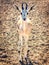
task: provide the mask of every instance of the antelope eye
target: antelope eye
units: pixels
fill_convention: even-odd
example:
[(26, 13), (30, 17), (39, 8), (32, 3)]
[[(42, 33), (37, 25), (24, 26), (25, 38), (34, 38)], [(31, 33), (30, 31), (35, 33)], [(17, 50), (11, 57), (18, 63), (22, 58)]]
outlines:
[(22, 13), (21, 14), (22, 16)]
[(28, 16), (28, 13), (27, 14)]

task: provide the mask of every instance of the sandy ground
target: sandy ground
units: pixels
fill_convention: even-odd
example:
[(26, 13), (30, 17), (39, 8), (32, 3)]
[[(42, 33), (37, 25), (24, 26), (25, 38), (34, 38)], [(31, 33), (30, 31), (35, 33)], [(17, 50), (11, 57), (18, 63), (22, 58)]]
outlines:
[[(19, 0), (0, 0), (0, 65), (20, 65), (20, 63), (18, 61), (18, 55), (17, 48), (17, 44), (19, 40), (19, 36), (17, 30), (17, 17), (21, 14), (16, 9), (14, 5), (20, 6), (18, 7), (21, 8), (21, 6), (22, 2), (26, 2), (27, 3), (29, 8), (34, 4), (35, 4), (35, 6), (33, 10), (29, 12), (28, 17), (29, 15), (30, 20), (31, 20), (33, 25), (32, 26), (32, 30), (30, 34), (29, 40), (28, 41), (28, 45), (30, 50), (29, 55), (30, 60), (33, 62), (33, 61), (38, 63), (36, 65), (49, 65), (49, 0), (24, 0), (26, 1), (22, 0), (21, 1)], [(32, 64), (34, 65), (36, 64)]]

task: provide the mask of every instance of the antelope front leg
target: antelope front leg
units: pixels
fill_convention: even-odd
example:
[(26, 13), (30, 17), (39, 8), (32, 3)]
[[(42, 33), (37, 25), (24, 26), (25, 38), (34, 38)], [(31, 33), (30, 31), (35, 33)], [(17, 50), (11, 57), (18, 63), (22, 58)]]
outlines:
[(22, 48), (23, 44), (22, 37), (23, 36), (19, 35), (19, 39), (18, 48), (19, 58), (19, 62), (21, 60), (22, 62)]
[(25, 44), (24, 53), (24, 57), (27, 58), (27, 57), (28, 45), (26, 41)]
[(27, 41), (28, 43), (28, 37), (25, 37), (25, 41), (24, 46), (25, 44), (24, 53), (24, 57), (27, 58), (28, 46)]

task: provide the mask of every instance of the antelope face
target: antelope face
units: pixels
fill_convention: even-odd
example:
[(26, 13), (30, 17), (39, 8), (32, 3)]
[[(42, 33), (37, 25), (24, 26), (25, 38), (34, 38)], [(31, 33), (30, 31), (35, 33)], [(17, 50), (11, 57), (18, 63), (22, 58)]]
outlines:
[(26, 3), (22, 3), (22, 10), (21, 15), (23, 20), (25, 21), (27, 17), (28, 13), (27, 11), (28, 7)]
[(19, 7), (15, 5), (17, 10), (21, 13), (22, 19), (25, 21), (27, 18), (28, 13), (33, 9), (35, 5), (31, 6), (29, 10), (28, 11), (28, 7), (27, 3), (23, 2), (25, 3), (22, 3), (22, 8), (20, 10)]

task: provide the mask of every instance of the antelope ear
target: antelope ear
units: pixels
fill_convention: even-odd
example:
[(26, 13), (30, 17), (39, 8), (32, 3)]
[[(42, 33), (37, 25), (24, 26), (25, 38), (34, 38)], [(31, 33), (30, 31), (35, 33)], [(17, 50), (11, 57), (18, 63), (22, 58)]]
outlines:
[(16, 8), (20, 13), (21, 11), (18, 6), (15, 5)]
[(15, 5), (16, 9), (19, 10), (18, 6)]
[(34, 6), (33, 6), (29, 9), (32, 10)]
[(28, 11), (28, 12), (32, 10), (34, 10), (32, 9), (36, 6), (35, 5), (31, 6), (31, 7)]

